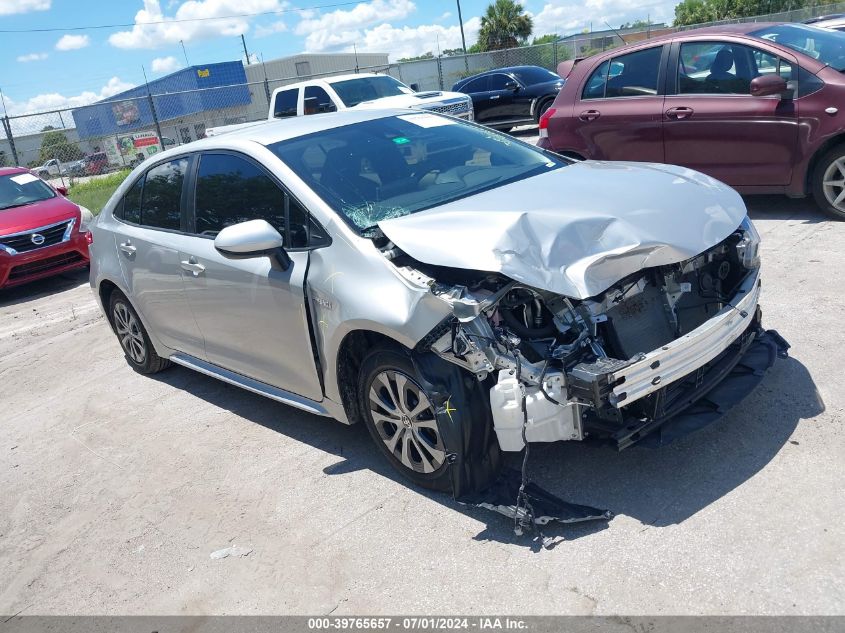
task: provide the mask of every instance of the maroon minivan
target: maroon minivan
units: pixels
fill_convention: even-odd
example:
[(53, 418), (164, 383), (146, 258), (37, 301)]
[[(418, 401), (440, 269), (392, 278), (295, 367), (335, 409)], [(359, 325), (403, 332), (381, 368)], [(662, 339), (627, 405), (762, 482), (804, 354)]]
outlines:
[(798, 24), (748, 23), (684, 31), (616, 49), (586, 59), (562, 62), (557, 71), (566, 81), (554, 103), (541, 119), (539, 146), (576, 158), (657, 162), (681, 165), (709, 174), (745, 193), (782, 193), (797, 198), (812, 193), (820, 207), (843, 220), (845, 215), (845, 33)]

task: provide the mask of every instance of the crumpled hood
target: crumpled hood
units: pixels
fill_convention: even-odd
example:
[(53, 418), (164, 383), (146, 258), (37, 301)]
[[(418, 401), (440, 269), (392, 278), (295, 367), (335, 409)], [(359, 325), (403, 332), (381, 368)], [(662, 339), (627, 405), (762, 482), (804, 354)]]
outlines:
[(446, 102), (454, 100), (459, 101), (465, 101), (467, 96), (459, 93), (437, 91), (435, 92), (403, 94), (362, 102), (353, 107), (362, 109), (377, 108), (410, 108)]
[(646, 163), (584, 161), (422, 212), (377, 223), (389, 240), (415, 259), (428, 264), (499, 273), (530, 286), (581, 299), (597, 295), (616, 282), (641, 269), (684, 261), (715, 245), (735, 231), (747, 213), (744, 203), (736, 191), (708, 176), (683, 167)]

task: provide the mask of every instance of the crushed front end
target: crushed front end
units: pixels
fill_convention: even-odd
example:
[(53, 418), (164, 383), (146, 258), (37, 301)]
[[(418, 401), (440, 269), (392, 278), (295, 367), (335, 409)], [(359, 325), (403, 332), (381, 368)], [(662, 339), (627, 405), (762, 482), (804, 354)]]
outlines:
[(468, 370), (489, 389), (494, 428), (502, 451), (520, 451), (525, 443), (593, 439), (611, 442), (621, 450), (638, 442), (664, 444), (710, 423), (752, 390), (778, 355), (785, 356), (788, 345), (776, 332), (763, 330), (758, 302), (760, 290), (759, 236), (747, 218), (739, 228), (719, 243), (696, 256), (675, 264), (645, 268), (616, 282), (599, 295), (578, 300), (519, 283), (502, 275), (433, 266), (417, 263), (396, 248), (384, 250), (409, 281), (430, 286), (432, 292), (451, 305), (454, 316), (442, 323), (418, 345)]

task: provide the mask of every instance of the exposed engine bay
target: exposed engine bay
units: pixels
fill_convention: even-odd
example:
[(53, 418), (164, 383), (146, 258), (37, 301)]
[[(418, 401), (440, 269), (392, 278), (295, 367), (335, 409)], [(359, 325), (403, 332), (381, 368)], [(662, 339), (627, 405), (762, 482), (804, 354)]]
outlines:
[(502, 451), (520, 451), (528, 443), (592, 438), (612, 441), (621, 449), (641, 440), (680, 411), (690, 407), (731, 371), (755, 337), (763, 332), (759, 323), (759, 237), (747, 220), (724, 240), (695, 257), (679, 263), (646, 268), (616, 282), (599, 295), (586, 299), (575, 299), (526, 285), (496, 273), (470, 271), (420, 263), (387, 241), (381, 250), (408, 280), (425, 287), (452, 307), (453, 317), (444, 321), (417, 345), (469, 371), (489, 389), (494, 428)]

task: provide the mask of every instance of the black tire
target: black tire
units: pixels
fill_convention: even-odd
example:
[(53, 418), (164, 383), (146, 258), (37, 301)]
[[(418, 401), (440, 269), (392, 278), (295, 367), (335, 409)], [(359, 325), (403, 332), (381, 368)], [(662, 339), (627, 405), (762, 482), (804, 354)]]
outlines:
[[(451, 489), (446, 453), (433, 408), (422, 409), (414, 416), (414, 409), (424, 406), (428, 401), (412, 362), (405, 354), (385, 348), (375, 348), (362, 361), (359, 375), (358, 396), (367, 429), (381, 452), (399, 473), (417, 485), (431, 490), (446, 491)], [(421, 397), (414, 395), (417, 389)]]
[(109, 317), (128, 364), (136, 371), (142, 374), (153, 374), (161, 371), (171, 366), (171, 361), (160, 357), (155, 351), (151, 343), (148, 335), (138, 315), (126, 297), (118, 291), (113, 291), (109, 303)]
[[(818, 206), (824, 211), (839, 220), (845, 220), (845, 196), (837, 205), (833, 204), (840, 194), (845, 193), (845, 144), (834, 147), (825, 153), (818, 162), (812, 175), (812, 192)], [(830, 184), (825, 186), (825, 182), (832, 183), (842, 183), (834, 185)]]
[(540, 119), (545, 112), (550, 108), (554, 100), (550, 98), (543, 101), (539, 104), (537, 109), (536, 116), (536, 120), (539, 125)]

